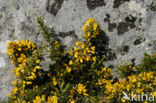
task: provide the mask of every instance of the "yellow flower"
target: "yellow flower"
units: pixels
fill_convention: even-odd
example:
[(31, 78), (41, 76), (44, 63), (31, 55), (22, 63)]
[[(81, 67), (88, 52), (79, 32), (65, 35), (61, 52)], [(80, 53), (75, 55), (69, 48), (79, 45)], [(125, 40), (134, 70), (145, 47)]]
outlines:
[(90, 60), (90, 56), (87, 56), (86, 59), (88, 62)]
[(9, 98), (11, 95), (12, 94), (8, 94)]
[(156, 97), (156, 92), (154, 92), (154, 96)]
[(69, 62), (69, 65), (73, 65), (73, 63), (71, 59)]
[(87, 96), (89, 95), (86, 93), (86, 88), (83, 84), (79, 83), (78, 86), (77, 92), (80, 94), (84, 94), (82, 95)]
[(79, 49), (76, 47), (74, 47), (74, 51), (77, 51)]
[(22, 75), (18, 72), (16, 72), (15, 75), (20, 78), (21, 76)]
[(102, 72), (103, 70), (105, 73), (106, 69), (107, 68), (102, 68)]
[(51, 96), (53, 97), (48, 97), (48, 99), (47, 103), (58, 103), (58, 99), (57, 96)]
[(25, 45), (25, 41), (23, 40), (21, 40), (21, 44), (24, 45)]
[(97, 22), (96, 21), (93, 25), (94, 32), (95, 31), (96, 31), (98, 26)]
[(24, 101), (23, 99), (22, 103), (26, 103), (25, 99)]
[(16, 44), (19, 44), (20, 43), (18, 39), (16, 42)]
[(33, 80), (34, 80), (34, 76), (30, 75), (32, 76), (27, 77), (28, 79)]
[(89, 38), (91, 35), (91, 33), (89, 31), (87, 35)]
[(92, 46), (91, 49), (94, 50), (95, 50), (95, 46)]
[(9, 44), (11, 43), (7, 41), (6, 44), (10, 45)]
[(18, 67), (17, 66), (16, 71), (20, 71), (22, 69)]
[(76, 46), (78, 46), (82, 43), (78, 41), (74, 44), (76, 44)]
[(28, 81), (25, 83), (28, 85), (32, 84), (32, 82)]
[(54, 76), (53, 78), (53, 85), (56, 86), (57, 84), (56, 78)]
[(17, 86), (16, 88), (15, 86), (12, 91), (12, 94), (16, 94), (18, 90)]
[(85, 26), (81, 29), (85, 32), (87, 31), (87, 30), (86, 26)]
[(94, 18), (91, 17), (88, 21), (92, 23), (95, 22)]
[(127, 101), (124, 99), (122, 99), (122, 102), (125, 103)]
[(41, 96), (36, 96), (36, 99), (32, 101), (34, 102), (32, 103), (42, 103), (42, 101), (40, 97)]
[(37, 66), (34, 68), (39, 69), (40, 69), (40, 66)]
[(72, 56), (73, 56), (73, 51), (69, 51), (69, 55)]
[(128, 92), (130, 90), (131, 86), (128, 84), (126, 87)]
[(40, 59), (37, 59), (36, 62), (37, 63), (39, 64), (40, 63)]
[(71, 103), (75, 103), (76, 102), (72, 100)]
[(59, 44), (58, 41), (55, 41), (55, 46), (58, 47), (60, 46), (60, 42)]
[(42, 95), (41, 99), (43, 100), (41, 101), (44, 101), (46, 96), (47, 95)]
[(25, 72), (23, 68), (21, 71), (24, 75), (24, 71)]
[(69, 74), (71, 72), (71, 68), (68, 66), (67, 65), (66, 69)]
[(33, 72), (36, 72), (37, 69), (35, 68), (34, 67)]
[(81, 43), (81, 47), (83, 50), (85, 46), (84, 42), (82, 45)]
[(81, 57), (80, 62), (83, 63), (83, 59)]
[(74, 57), (77, 58), (78, 56), (78, 52), (75, 52)]
[(134, 83), (137, 81), (136, 78), (133, 78), (132, 81)]
[(74, 94), (74, 90), (72, 88), (70, 91), (71, 96), (72, 95)]
[(19, 48), (17, 49), (20, 51), (23, 49)]
[(141, 82), (139, 82), (137, 84), (139, 88), (141, 86)]
[(13, 81), (12, 83), (15, 87), (18, 83), (17, 81)]
[(92, 59), (95, 63), (96, 60), (96, 57), (95, 55)]

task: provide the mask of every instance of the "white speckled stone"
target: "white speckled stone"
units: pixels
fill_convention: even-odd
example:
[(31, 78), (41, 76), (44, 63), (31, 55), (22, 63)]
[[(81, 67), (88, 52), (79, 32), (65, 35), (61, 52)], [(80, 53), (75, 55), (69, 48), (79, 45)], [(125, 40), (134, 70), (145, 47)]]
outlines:
[[(54, 30), (56, 35), (59, 35), (60, 32), (64, 32), (64, 34), (71, 31), (74, 31), (77, 38), (73, 38), (72, 36), (67, 35), (63, 37), (59, 36), (64, 44), (68, 47), (72, 47), (76, 39), (81, 39), (83, 34), (82, 27), (87, 19), (91, 17), (95, 18), (95, 19), (99, 24), (101, 28), (106, 34), (108, 37), (108, 48), (115, 52), (116, 58), (112, 60), (108, 60), (105, 64), (106, 67), (113, 65), (114, 70), (118, 64), (122, 64), (124, 60), (129, 61), (135, 58), (135, 63), (139, 64), (144, 56), (144, 52), (150, 53), (150, 54), (156, 51), (156, 11), (153, 11), (149, 8), (154, 0), (132, 0), (129, 2), (124, 2), (117, 8), (113, 8), (114, 4), (114, 0), (104, 0), (106, 5), (104, 6), (98, 6), (93, 9), (92, 10), (88, 8), (87, 3), (88, 0), (64, 0), (63, 1), (59, 9), (57, 9), (58, 5), (57, 2), (62, 0), (0, 0), (0, 101), (7, 99), (7, 94), (11, 91), (12, 85), (10, 84), (15, 78), (11, 71), (13, 67), (10, 63), (10, 60), (6, 54), (5, 55), (7, 45), (4, 43), (8, 40), (15, 40), (28, 39), (36, 43), (43, 43), (43, 37), (39, 34), (38, 29), (36, 23), (36, 16), (42, 16), (45, 20), (46, 25), (47, 25)], [(131, 16), (129, 15), (136, 17), (135, 28), (129, 30), (122, 35), (118, 36), (118, 27), (119, 23), (124, 22), (126, 17)], [(50, 9), (53, 4), (56, 4), (54, 8), (58, 10), (55, 16), (47, 10), (47, 5), (50, 5)], [(122, 54), (120, 48), (125, 45), (129, 46), (129, 49), (127, 53)], [(146, 39), (141, 43), (137, 45), (134, 45), (134, 41), (139, 37)], [(109, 23), (113, 23), (114, 23), (118, 26), (111, 32), (109, 30)], [(110, 14), (109, 22), (104, 22), (104, 19), (106, 19), (106, 14)], [(45, 66), (47, 70), (46, 62), (42, 62)], [(139, 23), (139, 18), (141, 20)], [(104, 37), (100, 39), (105, 39)], [(94, 1), (96, 0), (91, 0), (90, 1)], [(93, 6), (95, 6), (92, 2)], [(151, 44), (151, 46), (148, 45)]]
[(1, 41), (0, 42), (0, 52), (2, 53), (6, 53), (7, 45), (5, 42)]
[(5, 67), (6, 64), (4, 58), (0, 57), (0, 68)]

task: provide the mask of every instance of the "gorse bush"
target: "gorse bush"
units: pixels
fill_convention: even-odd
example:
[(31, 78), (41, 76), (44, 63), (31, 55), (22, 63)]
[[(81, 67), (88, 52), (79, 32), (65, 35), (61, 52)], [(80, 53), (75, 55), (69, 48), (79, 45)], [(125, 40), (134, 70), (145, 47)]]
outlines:
[(146, 53), (144, 54), (145, 56), (142, 63), (141, 64), (136, 66), (137, 71), (139, 72), (143, 72), (156, 71), (156, 53), (153, 53), (151, 56)]
[(132, 64), (130, 64), (130, 61), (127, 65), (125, 62), (125, 65), (119, 65), (117, 69), (118, 74), (122, 77), (128, 78), (127, 77), (135, 73), (135, 67), (132, 66)]
[[(112, 103), (131, 102), (122, 98), (122, 92), (130, 93), (132, 91), (135, 93), (155, 93), (156, 80), (155, 76), (156, 74), (154, 70), (155, 68), (155, 53), (152, 57), (150, 56), (145, 58), (144, 62), (138, 66), (134, 67), (129, 64), (123, 66), (119, 66), (118, 71), (120, 76), (118, 79), (114, 79), (110, 68), (106, 68), (103, 63), (104, 57), (100, 57), (97, 51), (98, 48), (94, 45), (93, 41), (100, 35), (100, 29), (97, 22), (92, 18), (88, 19), (85, 24), (83, 28), (84, 34), (84, 41), (76, 41), (75, 46), (70, 50), (64, 50), (63, 45), (57, 39), (53, 37), (53, 34), (48, 27), (44, 24), (44, 20), (40, 17), (37, 18), (39, 30), (46, 41), (40, 46), (31, 42), (32, 41), (25, 40), (8, 42), (8, 48), (7, 53), (12, 60), (13, 66), (16, 68), (13, 71), (18, 79), (12, 82), (14, 87), (8, 99), (7, 103)], [(44, 58), (44, 54), (48, 55), (52, 62), (49, 67), (48, 71), (44, 71), (40, 63)], [(138, 68), (143, 68), (143, 71), (142, 71)], [(144, 71), (148, 68), (148, 72)]]
[[(156, 80), (155, 75), (156, 77), (156, 72), (151, 72), (145, 73), (147, 72), (143, 72), (137, 75), (134, 75), (128, 76), (128, 79), (119, 80), (119, 81), (115, 83), (111, 83), (111, 82), (106, 84), (106, 91), (104, 91), (104, 95), (105, 94), (107, 95), (105, 99), (107, 101), (113, 103), (118, 102), (116, 103), (125, 102), (132, 103), (128, 100), (124, 99), (122, 99), (123, 95), (123, 91), (126, 92), (126, 93), (130, 98), (132, 94), (131, 95), (132, 91), (134, 95), (141, 94), (153, 95), (156, 96), (155, 94), (156, 94), (155, 90), (156, 84)], [(137, 100), (139, 101), (139, 99), (140, 99), (140, 102), (146, 101), (146, 99), (143, 99), (143, 101), (141, 101), (140, 97), (138, 100), (137, 96), (136, 99)]]

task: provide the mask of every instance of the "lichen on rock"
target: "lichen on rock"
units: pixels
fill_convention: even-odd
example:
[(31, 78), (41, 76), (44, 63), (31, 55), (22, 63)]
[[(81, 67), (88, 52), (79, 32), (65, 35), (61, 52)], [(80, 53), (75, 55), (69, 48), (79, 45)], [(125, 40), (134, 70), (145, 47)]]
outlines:
[[(118, 64), (122, 64), (124, 60), (129, 61), (133, 60), (134, 64), (139, 64), (142, 60), (145, 52), (150, 54), (156, 51), (156, 27), (155, 0), (93, 0), (24, 0), (0, 0), (0, 63), (0, 101), (7, 99), (7, 95), (10, 91), (13, 86), (9, 83), (15, 79), (12, 75), (12, 73), (10, 78), (11, 65), (9, 60), (5, 53), (6, 47), (5, 41), (8, 41), (26, 39), (32, 40), (35, 44), (36, 43), (42, 44), (44, 42), (43, 38), (39, 33), (36, 24), (36, 16), (42, 16), (45, 20), (45, 22), (55, 35), (57, 37), (61, 40), (63, 44), (67, 45), (67, 47), (72, 47), (73, 43), (78, 40), (82, 40), (82, 35), (83, 33), (81, 29), (86, 20), (91, 17), (95, 18), (101, 28), (103, 36), (99, 38), (104, 41), (99, 41), (100, 45), (99, 53), (107, 55), (106, 62), (105, 60), (106, 67), (112, 67), (112, 70), (116, 68)], [(45, 61), (42, 65), (46, 65)]]

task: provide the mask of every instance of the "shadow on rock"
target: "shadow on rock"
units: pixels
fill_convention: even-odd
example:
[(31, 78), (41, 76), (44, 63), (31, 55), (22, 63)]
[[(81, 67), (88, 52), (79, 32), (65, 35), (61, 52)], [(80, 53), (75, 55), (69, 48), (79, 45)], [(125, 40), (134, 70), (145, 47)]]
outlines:
[(100, 32), (98, 36), (95, 36), (97, 37), (91, 40), (91, 41), (94, 47), (95, 45), (96, 49), (96, 56), (100, 58), (105, 57), (105, 61), (109, 60), (113, 60), (117, 58), (113, 50), (109, 48), (109, 38), (104, 31), (100, 29)]

